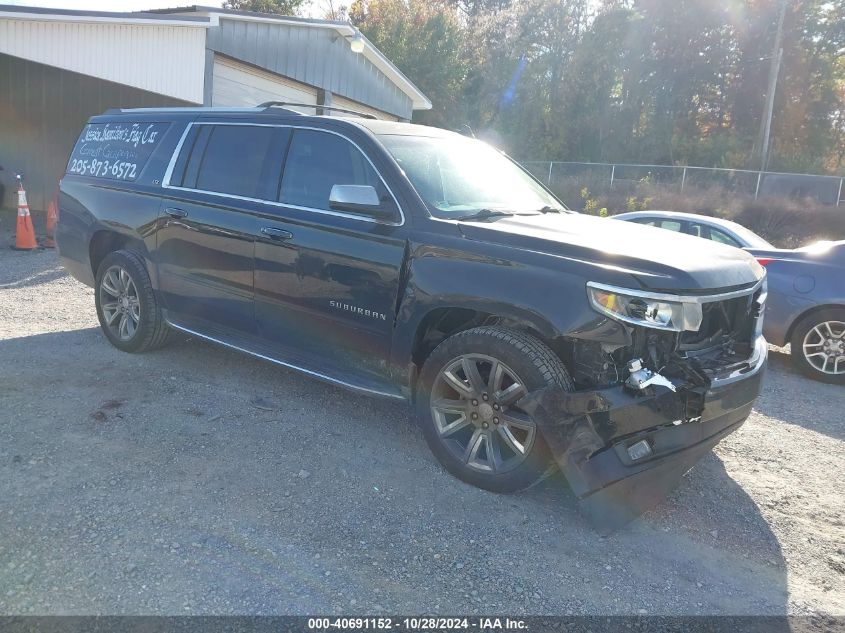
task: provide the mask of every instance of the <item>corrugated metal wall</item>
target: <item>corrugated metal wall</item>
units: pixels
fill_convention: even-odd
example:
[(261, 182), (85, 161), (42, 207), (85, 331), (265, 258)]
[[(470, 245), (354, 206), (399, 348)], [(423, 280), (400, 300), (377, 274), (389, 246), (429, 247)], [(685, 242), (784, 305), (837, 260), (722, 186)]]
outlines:
[[(396, 116), (388, 114), (376, 109), (344, 97), (337, 95), (332, 95), (331, 104), (333, 106), (371, 114), (381, 119), (394, 121), (399, 120)], [(341, 113), (335, 114), (328, 112), (329, 115), (338, 116), (345, 116)]]
[(0, 53), (0, 163), (5, 169), (0, 175), (0, 180), (5, 186), (4, 206), (13, 207), (17, 200), (12, 196), (15, 172), (23, 174), (31, 209), (44, 210), (65, 170), (68, 156), (84, 124), (89, 117), (117, 107), (151, 107), (189, 105), (189, 103), (115, 83), (33, 62)]
[(0, 15), (0, 52), (142, 89), (199, 104), (203, 102), (203, 90), (205, 59), (205, 26), (136, 25), (128, 24), (6, 19)]
[(373, 107), (405, 119), (410, 119), (412, 114), (412, 100), (362, 55), (351, 53), (348, 42), (332, 29), (328, 29), (227, 19), (221, 15), (219, 27), (209, 28), (207, 46), (212, 50), (333, 93)]

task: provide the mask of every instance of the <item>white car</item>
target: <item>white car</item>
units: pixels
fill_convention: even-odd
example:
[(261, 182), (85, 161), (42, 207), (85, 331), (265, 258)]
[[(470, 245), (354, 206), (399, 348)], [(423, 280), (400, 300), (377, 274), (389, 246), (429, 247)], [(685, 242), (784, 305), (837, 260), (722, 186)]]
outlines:
[(683, 233), (707, 239), (739, 248), (756, 248), (773, 249), (773, 245), (743, 226), (732, 221), (703, 215), (679, 212), (665, 211), (645, 210), (619, 214), (611, 217), (614, 219), (628, 221)]

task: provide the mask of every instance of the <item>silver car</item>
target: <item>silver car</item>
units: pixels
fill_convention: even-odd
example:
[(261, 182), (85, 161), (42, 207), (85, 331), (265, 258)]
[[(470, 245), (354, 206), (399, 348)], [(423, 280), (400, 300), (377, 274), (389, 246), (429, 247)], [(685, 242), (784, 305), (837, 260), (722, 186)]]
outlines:
[(770, 343), (780, 346), (790, 343), (794, 363), (802, 371), (813, 378), (835, 384), (845, 384), (845, 240), (836, 242), (821, 242), (798, 249), (778, 249), (745, 227), (727, 220), (700, 215), (666, 211), (639, 211), (617, 215), (613, 219), (639, 223), (693, 235), (741, 248), (753, 254), (768, 271), (768, 297), (764, 322), (764, 335)]
[(696, 214), (679, 212), (646, 210), (619, 214), (611, 217), (615, 219), (633, 222), (700, 237), (739, 248), (762, 248), (771, 249), (775, 247), (752, 231), (737, 223), (729, 220)]

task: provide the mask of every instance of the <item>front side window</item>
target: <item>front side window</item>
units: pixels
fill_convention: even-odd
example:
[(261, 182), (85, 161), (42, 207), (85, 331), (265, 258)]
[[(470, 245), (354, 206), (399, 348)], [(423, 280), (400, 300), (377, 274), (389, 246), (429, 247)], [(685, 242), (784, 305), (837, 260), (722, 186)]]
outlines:
[(280, 201), (286, 204), (320, 210), (330, 210), (329, 199), (333, 185), (368, 185), (375, 188), (383, 204), (392, 203), (374, 168), (360, 151), (349, 141), (335, 134), (313, 130), (295, 130), (289, 147), (282, 181)]
[(221, 126), (211, 126), (210, 135), (198, 164), (195, 188), (200, 190), (260, 199), (274, 199), (277, 186), (281, 159), (281, 150), (278, 146), (279, 129), (270, 127), (241, 125)]
[(516, 164), (486, 143), (456, 135), (452, 137), (433, 137), (402, 135), (380, 135), (380, 140), (398, 163), (433, 215), (446, 218), (456, 218), (485, 209), (510, 213), (529, 213), (547, 209), (564, 210), (564, 206)]

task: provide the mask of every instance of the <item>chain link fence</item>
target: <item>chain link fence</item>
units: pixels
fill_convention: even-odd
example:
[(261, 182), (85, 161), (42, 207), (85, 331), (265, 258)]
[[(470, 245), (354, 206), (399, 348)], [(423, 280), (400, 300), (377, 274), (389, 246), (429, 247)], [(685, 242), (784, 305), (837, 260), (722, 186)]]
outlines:
[(554, 191), (565, 191), (574, 186), (588, 188), (593, 192), (599, 192), (609, 189), (632, 189), (638, 185), (648, 183), (681, 192), (691, 188), (702, 189), (718, 188), (745, 196), (801, 199), (812, 198), (820, 204), (840, 206), (845, 194), (845, 177), (713, 168), (634, 164), (617, 164), (550, 161), (526, 161), (521, 164)]

